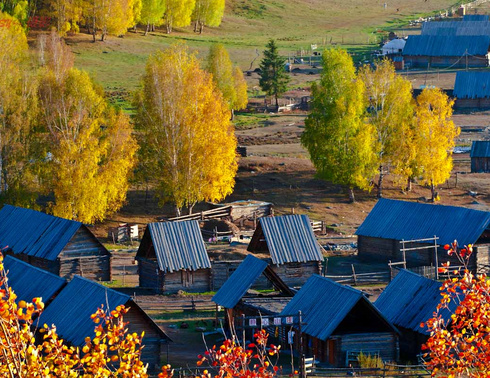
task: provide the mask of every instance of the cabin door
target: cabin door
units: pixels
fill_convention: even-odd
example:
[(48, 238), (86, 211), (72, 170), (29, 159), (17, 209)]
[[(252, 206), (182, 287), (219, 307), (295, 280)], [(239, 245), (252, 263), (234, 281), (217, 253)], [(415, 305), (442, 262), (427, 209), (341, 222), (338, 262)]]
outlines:
[(194, 279), (193, 278), (193, 272), (191, 271), (182, 270), (181, 273), (182, 286), (187, 287), (191, 287), (193, 283)]
[(336, 361), (336, 340), (334, 339), (328, 339), (327, 342), (327, 351), (328, 363), (333, 366), (337, 366)]

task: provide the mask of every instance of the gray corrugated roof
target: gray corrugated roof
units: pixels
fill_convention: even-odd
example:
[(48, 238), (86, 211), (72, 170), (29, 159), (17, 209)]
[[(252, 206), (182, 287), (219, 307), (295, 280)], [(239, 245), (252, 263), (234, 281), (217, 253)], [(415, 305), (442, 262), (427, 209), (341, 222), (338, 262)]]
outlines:
[(172, 272), (184, 269), (193, 271), (205, 268), (211, 268), (211, 264), (208, 256), (199, 226), (198, 221), (184, 221), (180, 222), (160, 222), (147, 224), (150, 232), (158, 263), (161, 270), (167, 272)]
[(261, 226), (273, 263), (277, 265), (286, 263), (295, 262), (322, 261), (323, 257), (309, 220), (308, 216), (304, 215), (288, 215), (284, 216), (268, 217), (259, 219)]
[(490, 22), (487, 20), (471, 20), (467, 21), (455, 21), (433, 22), (425, 22), (422, 26), (421, 35), (434, 35), (447, 36), (451, 35), (456, 36), (456, 35), (467, 36), (486, 36), (490, 35)]
[(348, 286), (344, 286), (329, 279), (316, 275), (312, 275), (305, 284), (286, 306), (281, 314), (284, 315), (293, 315), (301, 311), (305, 325), (302, 330), (304, 333), (322, 340), (329, 338), (342, 321), (359, 301), (365, 301), (370, 308), (382, 318), (382, 316), (379, 312), (364, 296), (361, 292)]
[[(409, 329), (419, 333), (428, 334), (427, 329), (420, 328), (420, 324), (432, 318), (437, 306), (441, 300), (440, 283), (423, 277), (409, 271), (402, 269), (388, 285), (376, 301), (375, 305), (387, 319), (395, 325)], [(445, 320), (449, 320), (451, 312), (444, 310), (441, 314)], [(450, 302), (451, 306), (455, 306), (455, 302)]]
[(437, 205), (386, 199), (380, 199), (354, 234), (371, 237), (400, 240), (411, 240), (439, 236), (438, 244), (450, 244), (456, 239), (460, 245), (474, 244), (490, 224), (490, 212), (480, 211), (461, 207)]
[(470, 157), (490, 157), (490, 141), (473, 141), (472, 144), (470, 155)]
[(8, 279), (8, 284), (14, 291), (17, 296), (18, 300), (22, 300), (30, 302), (36, 297), (41, 297), (45, 303), (66, 284), (66, 280), (58, 276), (19, 260), (11, 256), (6, 256), (3, 262)]
[(4, 248), (7, 246), (15, 253), (23, 253), (30, 256), (51, 260), (55, 260), (82, 224), (78, 222), (52, 216), (41, 212), (8, 205), (5, 205), (0, 211), (0, 247)]
[(85, 337), (89, 336), (93, 336), (95, 324), (90, 317), (102, 304), (105, 308), (114, 309), (119, 305), (125, 305), (130, 299), (130, 297), (79, 276), (75, 276), (71, 282), (69, 282), (61, 292), (45, 310), (40, 317), (40, 324), (56, 325), (57, 331), (59, 335), (74, 345), (80, 346), (85, 344)]
[(468, 36), (424, 35), (412, 35), (408, 37), (407, 42), (403, 51), (403, 56), (437, 56), (458, 57), (462, 57), (466, 55), (486, 55), (490, 45), (490, 36)]
[(456, 75), (455, 85), (453, 93), (454, 97), (461, 99), (466, 98), (470, 99), (481, 98), (486, 98), (490, 97), (490, 72), (484, 71), (459, 71)]
[(251, 255), (248, 255), (233, 273), (213, 297), (212, 300), (216, 303), (226, 308), (232, 308), (236, 305), (266, 268), (268, 264), (264, 261), (257, 258)]

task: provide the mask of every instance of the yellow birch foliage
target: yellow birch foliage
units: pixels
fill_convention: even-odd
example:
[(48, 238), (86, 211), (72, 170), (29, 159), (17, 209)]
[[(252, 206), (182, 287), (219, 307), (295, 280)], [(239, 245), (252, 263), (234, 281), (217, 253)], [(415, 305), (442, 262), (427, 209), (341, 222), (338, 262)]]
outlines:
[(36, 88), (37, 82), (30, 74), (28, 68), (29, 63), (27, 39), (24, 30), (15, 18), (5, 13), (0, 13), (0, 19), (4, 20), (4, 27), (0, 27), (0, 198), (7, 199), (12, 203), (27, 205), (33, 197), (28, 193), (34, 182), (31, 176), (30, 163), (30, 151), (33, 138), (32, 128), (37, 109)]
[(143, 336), (135, 333), (129, 334), (127, 328), (128, 323), (122, 319), (129, 309), (124, 306), (119, 306), (113, 310), (105, 309), (102, 305), (91, 317), (95, 323), (93, 336), (87, 335), (86, 344), (81, 349), (66, 345), (63, 339), (57, 334), (55, 326), (42, 325), (40, 331), (43, 336), (41, 341), (36, 341), (35, 333), (35, 318), (41, 314), (44, 308), (42, 298), (33, 298), (32, 302), (18, 301), (14, 292), (8, 284), (8, 275), (3, 266), (3, 256), (0, 252), (0, 376), (12, 378), (25, 377), (53, 377), (74, 378), (78, 377), (95, 378), (137, 377), (148, 378), (147, 367), (141, 360), (142, 340)]
[(192, 19), (195, 23), (194, 31), (202, 33), (204, 26), (214, 27), (218, 27), (221, 23), (222, 19), (224, 15), (225, 5), (225, 0), (196, 0), (193, 14)]
[(47, 69), (41, 79), (39, 96), (44, 111), (40, 122), (46, 127), (46, 151), (50, 157), (43, 168), (47, 190), (54, 192), (55, 201), (51, 206), (51, 210), (54, 215), (87, 223), (92, 223), (103, 220), (106, 216), (118, 210), (124, 203), (128, 186), (128, 180), (135, 162), (136, 143), (131, 134), (132, 130), (128, 117), (108, 106), (101, 89), (94, 84), (87, 73), (72, 68), (58, 79), (52, 70)]
[(162, 202), (168, 201), (175, 204), (178, 214), (183, 206), (192, 207), (196, 202), (204, 200), (219, 201), (232, 192), (237, 168), (236, 155), (236, 140), (233, 127), (229, 120), (229, 111), (221, 94), (214, 84), (211, 75), (201, 69), (195, 55), (189, 54), (186, 45), (177, 44), (162, 52), (158, 52), (149, 58), (143, 80), (143, 89), (137, 93), (135, 104), (137, 108), (136, 121), (142, 132), (140, 142), (142, 153), (149, 158), (149, 168), (148, 175), (158, 182), (158, 196)]
[(187, 26), (191, 24), (191, 16), (193, 12), (195, 4), (195, 0), (166, 0), (166, 8), (164, 18), (167, 30), (167, 33), (171, 33), (173, 27), (183, 27)]
[(415, 144), (417, 147), (417, 162), (421, 170), (422, 177), (421, 184), (431, 185), (432, 193), (432, 199), (434, 199), (434, 188), (438, 185), (443, 183), (449, 178), (453, 167), (452, 150), (455, 145), (455, 139), (460, 133), (460, 129), (456, 127), (451, 119), (452, 113), (452, 108), (454, 101), (449, 99), (448, 96), (439, 89), (424, 89), (421, 94), (417, 97), (416, 116), (417, 128), (415, 138)]
[(234, 109), (237, 110), (245, 109), (248, 104), (248, 96), (247, 89), (248, 87), (242, 71), (238, 66), (235, 66), (233, 72), (234, 81), (236, 94), (236, 98), (234, 106)]

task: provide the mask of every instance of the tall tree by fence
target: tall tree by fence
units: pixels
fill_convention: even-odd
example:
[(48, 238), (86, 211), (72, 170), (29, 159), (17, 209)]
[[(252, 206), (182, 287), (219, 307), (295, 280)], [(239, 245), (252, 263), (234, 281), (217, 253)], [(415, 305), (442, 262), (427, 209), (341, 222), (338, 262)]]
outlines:
[(355, 202), (353, 188), (370, 189), (370, 180), (376, 170), (376, 157), (374, 152), (375, 134), (374, 126), (363, 121), (366, 104), (364, 97), (365, 88), (363, 82), (357, 79), (352, 59), (345, 50), (335, 49), (329, 49), (323, 53), (323, 72), (319, 83), (313, 83), (311, 112), (305, 121), (305, 130), (301, 138), (301, 143), (305, 146), (316, 169), (318, 177), (344, 186), (348, 189), (350, 201)]
[(260, 64), (260, 71), (261, 69), (259, 84), (263, 91), (269, 96), (274, 96), (276, 108), (278, 106), (278, 97), (287, 91), (287, 84), (289, 83), (290, 79), (288, 75), (285, 71), (285, 60), (279, 55), (276, 43), (272, 38), (268, 43), (263, 53), (264, 57)]

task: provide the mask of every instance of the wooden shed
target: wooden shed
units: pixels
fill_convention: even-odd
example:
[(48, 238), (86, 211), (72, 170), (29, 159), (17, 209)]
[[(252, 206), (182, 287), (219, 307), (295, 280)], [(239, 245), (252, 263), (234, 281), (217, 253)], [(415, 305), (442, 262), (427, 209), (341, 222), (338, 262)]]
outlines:
[[(389, 284), (378, 298), (374, 304), (387, 320), (391, 322), (397, 327), (400, 332), (400, 354), (403, 359), (408, 359), (415, 360), (416, 355), (421, 354), (421, 347), (427, 340), (429, 336), (429, 331), (425, 328), (421, 328), (421, 323), (424, 323), (431, 318), (441, 300), (441, 294), (440, 290), (442, 283), (425, 278), (409, 271), (402, 269)], [(443, 311), (442, 314), (445, 321), (449, 320), (452, 312), (457, 305), (452, 300), (450, 311)]]
[[(380, 199), (363, 222), (356, 232), (358, 239), (358, 256), (363, 259), (368, 260), (388, 261), (397, 262), (403, 261), (402, 245), (401, 241), (433, 238), (438, 237), (437, 256), (435, 248), (407, 251), (404, 256), (408, 267), (437, 265), (441, 262), (450, 260), (453, 265), (461, 265), (455, 256), (450, 257), (442, 247), (456, 240), (460, 246), (472, 244), (474, 251), (470, 259), (469, 264), (471, 269), (481, 271), (487, 271), (490, 264), (489, 244), (490, 240), (490, 212), (475, 210), (462, 207), (449, 206), (385, 199)], [(422, 243), (414, 243), (413, 245), (425, 245)]]
[(150, 288), (160, 293), (174, 293), (180, 290), (194, 292), (204, 292), (210, 290), (211, 280), (211, 263), (209, 259), (198, 222), (192, 219), (192, 221), (170, 222), (158, 222), (148, 224), (135, 258), (138, 262), (139, 287)]
[(471, 173), (490, 173), (490, 141), (473, 141), (470, 154), (471, 162)]
[(8, 205), (4, 205), (0, 212), (0, 246), (5, 254), (13, 254), (17, 258), (62, 277), (70, 279), (76, 274), (93, 280), (111, 281), (111, 254), (98, 240), (86, 226), (79, 222), (53, 216), (37, 211)]
[[(349, 362), (354, 362), (359, 353), (379, 356), (384, 361), (397, 361), (399, 356), (398, 343), (398, 331), (365, 296), (361, 291), (342, 285), (324, 277), (313, 275), (283, 309), (281, 315), (293, 315), (301, 311), (305, 325), (302, 327), (304, 351), (307, 357), (313, 357), (332, 366), (339, 367), (348, 366)], [(297, 351), (299, 347), (298, 333), (296, 333), (294, 342)]]
[(458, 109), (490, 109), (490, 72), (484, 71), (457, 71), (454, 87), (453, 96), (456, 98), (454, 107)]
[(286, 215), (288, 216), (265, 217), (259, 219), (259, 222), (250, 242), (247, 250), (254, 253), (270, 253), (273, 269), (280, 278), (288, 285), (292, 287), (298, 287), (302, 285), (314, 274), (319, 274), (321, 271), (321, 264), (323, 257), (318, 243), (315, 236), (308, 216), (304, 215)]
[(87, 336), (94, 337), (94, 329), (96, 325), (90, 316), (101, 307), (113, 309), (120, 305), (124, 305), (130, 308), (123, 320), (128, 322), (128, 333), (136, 332), (141, 334), (144, 330), (142, 360), (149, 365), (149, 369), (153, 372), (157, 371), (162, 364), (162, 358), (167, 349), (170, 339), (160, 327), (128, 296), (76, 275), (46, 308), (39, 318), (40, 324), (55, 325), (60, 336), (73, 346), (83, 347)]

